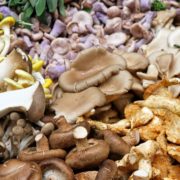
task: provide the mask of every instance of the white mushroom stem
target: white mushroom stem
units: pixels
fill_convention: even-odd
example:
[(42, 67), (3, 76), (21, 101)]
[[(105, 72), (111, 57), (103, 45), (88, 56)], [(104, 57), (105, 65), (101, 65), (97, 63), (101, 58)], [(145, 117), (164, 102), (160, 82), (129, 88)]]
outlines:
[(130, 179), (135, 180), (148, 180), (148, 173), (142, 169), (135, 171), (133, 174), (132, 178)]
[(5, 42), (4, 43), (4, 47), (0, 54), (0, 56), (4, 56), (8, 53), (10, 46), (10, 36), (9, 38), (10, 34), (9, 35), (5, 35), (4, 33), (3, 38), (3, 41), (2, 39), (0, 40)]
[(78, 151), (80, 151), (84, 149), (88, 146), (87, 137), (88, 133), (87, 129), (81, 126), (79, 126), (75, 128), (73, 132), (73, 135), (76, 140), (76, 146)]

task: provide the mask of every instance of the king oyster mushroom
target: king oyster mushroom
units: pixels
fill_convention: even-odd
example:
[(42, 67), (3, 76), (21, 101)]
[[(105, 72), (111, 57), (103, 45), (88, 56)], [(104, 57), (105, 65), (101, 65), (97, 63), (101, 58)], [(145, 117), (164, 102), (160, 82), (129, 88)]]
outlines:
[(78, 92), (83, 90), (89, 87), (96, 86), (108, 80), (112, 75), (117, 74), (120, 70), (124, 70), (126, 66), (125, 60), (120, 56), (108, 52), (104, 49), (100, 48), (91, 48), (86, 50), (85, 50), (80, 53), (71, 65), (71, 69), (62, 74), (59, 78), (59, 84), (62, 89), (68, 92)]
[(43, 89), (40, 83), (38, 82), (37, 82), (31, 86), (30, 87), (18, 90), (8, 91), (1, 93), (0, 94), (0, 100), (1, 98), (0, 105), (0, 117), (2, 117), (12, 111), (17, 111), (24, 112), (27, 116), (28, 120), (32, 122), (38, 121), (44, 115), (45, 107), (45, 97)]

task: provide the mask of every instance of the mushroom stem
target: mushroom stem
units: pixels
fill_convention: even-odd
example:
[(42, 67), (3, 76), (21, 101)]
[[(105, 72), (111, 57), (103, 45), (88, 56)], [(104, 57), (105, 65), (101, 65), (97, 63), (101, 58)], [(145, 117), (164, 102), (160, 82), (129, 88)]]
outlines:
[(76, 141), (76, 146), (78, 151), (80, 151), (86, 148), (87, 146), (88, 148), (88, 144), (87, 137), (88, 133), (87, 129), (82, 126), (78, 126), (80, 127), (76, 127), (73, 132), (73, 135)]
[(68, 123), (67, 122), (64, 116), (60, 116), (55, 122), (59, 130), (62, 131), (63, 130), (64, 131), (72, 129), (72, 126)]
[(36, 135), (35, 139), (36, 143), (36, 150), (39, 151), (44, 151), (49, 150), (49, 146), (47, 137), (41, 133), (37, 135)]

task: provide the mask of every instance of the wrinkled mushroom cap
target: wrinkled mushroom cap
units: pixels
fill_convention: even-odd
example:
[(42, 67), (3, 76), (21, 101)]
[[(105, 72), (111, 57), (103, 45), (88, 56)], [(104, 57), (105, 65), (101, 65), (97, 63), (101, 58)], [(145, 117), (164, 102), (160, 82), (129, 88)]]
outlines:
[(68, 92), (78, 92), (92, 86), (96, 86), (102, 83), (108, 79), (114, 74), (115, 74), (119, 72), (119, 70), (124, 70), (126, 66), (125, 60), (122, 57), (115, 54), (110, 53), (104, 49), (100, 48), (91, 48), (81, 52), (74, 61), (71, 66), (71, 69), (62, 74), (59, 78), (59, 84), (62, 89)]
[(101, 106), (105, 104), (106, 100), (105, 96), (99, 89), (95, 87), (91, 87), (79, 93), (64, 93), (61, 98), (58, 98), (52, 105), (51, 107), (54, 111), (55, 109), (56, 117), (64, 116), (69, 123), (71, 123), (75, 121), (77, 117), (82, 115), (88, 112), (92, 109), (97, 106)]

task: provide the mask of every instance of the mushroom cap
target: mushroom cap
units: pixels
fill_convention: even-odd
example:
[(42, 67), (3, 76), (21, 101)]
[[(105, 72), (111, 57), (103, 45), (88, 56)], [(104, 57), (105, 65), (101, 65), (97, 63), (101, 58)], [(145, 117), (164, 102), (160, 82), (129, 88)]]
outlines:
[(180, 45), (180, 27), (178, 28), (178, 27), (174, 29), (176, 30), (174, 30), (169, 34), (168, 39), (168, 43), (170, 47), (175, 47), (175, 45)]
[(66, 157), (66, 158), (65, 162), (71, 167), (75, 169), (80, 169), (97, 166), (104, 160), (108, 157), (109, 151), (109, 147), (107, 143), (105, 141), (101, 140), (90, 139), (89, 141), (88, 139), (88, 145), (90, 145), (85, 148), (85, 146), (81, 151), (79, 150), (78, 152), (76, 148), (75, 148), (69, 152), (69, 153)]
[(0, 63), (0, 67), (1, 71), (0, 76), (0, 86), (4, 84), (4, 78), (13, 78), (16, 69), (22, 69), (26, 71), (31, 72), (31, 65), (28, 59), (24, 58), (20, 52), (15, 49), (1, 62)]
[(19, 159), (23, 161), (41, 161), (46, 159), (55, 158), (64, 158), (66, 155), (66, 151), (65, 151), (61, 149), (48, 150), (42, 151), (44, 150), (40, 151), (36, 151), (36, 148), (35, 147), (31, 147), (21, 151), (20, 152), (18, 156)]
[(123, 71), (119, 71), (119, 73), (118, 74), (113, 76), (105, 82), (100, 85), (99, 87), (102, 92), (106, 95), (120, 95), (125, 93), (129, 91), (127, 90), (130, 90), (133, 82), (133, 78), (131, 74), (127, 71), (125, 70)]
[(82, 172), (75, 175), (75, 180), (95, 180), (98, 172), (96, 171), (85, 171), (87, 172)]
[(122, 56), (125, 60), (127, 65), (127, 70), (129, 70), (131, 72), (139, 71), (141, 70), (145, 70), (147, 68), (148, 64), (148, 59), (146, 57), (139, 53), (129, 52), (127, 53), (123, 53)]
[(88, 112), (92, 109), (97, 106), (101, 106), (105, 104), (106, 103), (106, 99), (105, 95), (97, 88), (95, 87), (91, 87), (79, 93), (64, 93), (61, 98), (59, 98), (51, 105), (51, 109), (55, 110), (56, 115), (56, 119), (57, 118), (61, 116), (64, 116), (68, 123), (73, 123), (76, 119), (77, 117), (82, 115)]
[(1, 28), (5, 25), (9, 25), (10, 27), (15, 25), (15, 19), (11, 16), (7, 16), (9, 17), (6, 17), (2, 20), (0, 22), (0, 28)]
[(180, 146), (178, 145), (172, 144), (168, 144), (167, 147), (168, 154), (174, 159), (177, 160), (178, 163), (180, 163)]
[(93, 48), (95, 47), (84, 50), (80, 53), (79, 54), (76, 58), (71, 65), (71, 69), (62, 74), (59, 78), (59, 84), (62, 89), (68, 92), (78, 92), (92, 86), (96, 86), (102, 83), (108, 79), (114, 74), (118, 73), (120, 69), (121, 70), (124, 70), (126, 66), (125, 60), (120, 56), (111, 53), (102, 48)]
[(26, 180), (24, 179), (32, 180), (36, 179), (37, 180), (41, 180), (41, 172), (40, 168), (36, 163), (32, 162), (24, 162), (16, 159), (12, 159), (5, 162), (5, 163), (0, 165), (0, 179), (3, 180), (8, 180), (19, 179)]
[(58, 178), (62, 180), (74, 180), (74, 174), (71, 168), (67, 165), (65, 163), (63, 160), (54, 158), (53, 160), (53, 158), (51, 159), (45, 160), (41, 162), (39, 163), (41, 164), (39, 164), (43, 174), (43, 178), (44, 180), (49, 179), (58, 179)]
[(10, 112), (14, 111), (18, 111), (23, 112), (27, 115), (28, 120), (34, 122), (39, 120), (44, 115), (45, 107), (45, 97), (43, 89), (40, 83), (38, 82), (35, 83), (35, 84), (27, 88), (21, 89), (20, 90), (8, 91), (1, 93), (0, 94), (0, 99), (2, 100), (0, 103), (0, 117), (2, 117)]

